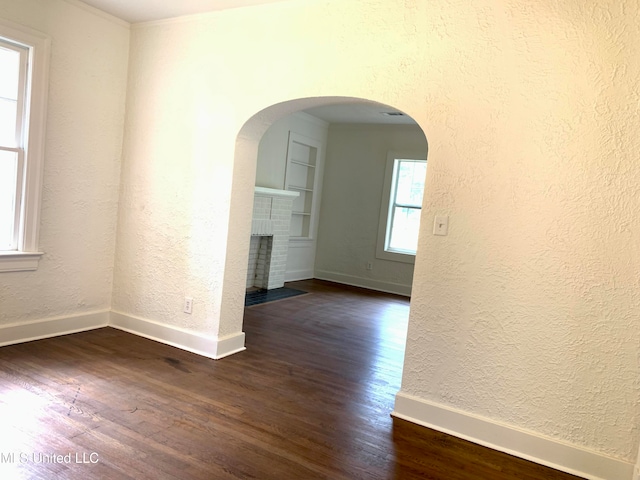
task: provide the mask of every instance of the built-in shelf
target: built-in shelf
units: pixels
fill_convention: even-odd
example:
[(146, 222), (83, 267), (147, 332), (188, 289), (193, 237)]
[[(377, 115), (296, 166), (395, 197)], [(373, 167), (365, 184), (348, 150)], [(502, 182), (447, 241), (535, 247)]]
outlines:
[(309, 188), (302, 187), (295, 185), (288, 185), (288, 188), (291, 189), (308, 192), (313, 192), (313, 189)]
[(290, 131), (287, 155), (287, 162), (285, 178), (285, 189), (299, 192), (300, 196), (294, 200), (290, 235), (294, 237), (311, 239), (314, 235), (315, 213), (317, 209), (317, 196), (315, 192), (318, 180), (316, 173), (316, 166), (319, 159), (319, 153), (322, 147), (318, 141)]
[(293, 192), (285, 190), (274, 189), (265, 187), (255, 186), (254, 188), (254, 192), (256, 196), (276, 197), (289, 197), (294, 198), (299, 196), (299, 192)]
[(310, 168), (316, 168), (316, 166), (305, 162), (304, 161), (294, 160), (292, 158), (291, 163), (298, 165), (299, 165)]

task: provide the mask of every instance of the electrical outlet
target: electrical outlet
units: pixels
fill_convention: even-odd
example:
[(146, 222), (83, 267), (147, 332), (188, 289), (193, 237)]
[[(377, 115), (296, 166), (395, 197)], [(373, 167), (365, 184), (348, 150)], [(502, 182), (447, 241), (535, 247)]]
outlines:
[(367, 262), (366, 267), (367, 270), (372, 270), (373, 266), (373, 262)]
[(183, 309), (184, 313), (190, 314), (192, 313), (193, 303), (193, 298), (191, 297), (185, 297), (184, 302), (184, 307)]

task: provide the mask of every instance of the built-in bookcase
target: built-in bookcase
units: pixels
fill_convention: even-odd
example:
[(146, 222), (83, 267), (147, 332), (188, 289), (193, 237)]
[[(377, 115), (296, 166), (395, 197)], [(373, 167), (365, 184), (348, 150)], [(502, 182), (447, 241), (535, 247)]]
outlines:
[(318, 185), (319, 176), (318, 172), (321, 143), (315, 140), (290, 131), (287, 155), (287, 162), (285, 178), (285, 190), (299, 192), (299, 197), (294, 200), (293, 207), (290, 237), (314, 239), (315, 231), (316, 200), (319, 198)]

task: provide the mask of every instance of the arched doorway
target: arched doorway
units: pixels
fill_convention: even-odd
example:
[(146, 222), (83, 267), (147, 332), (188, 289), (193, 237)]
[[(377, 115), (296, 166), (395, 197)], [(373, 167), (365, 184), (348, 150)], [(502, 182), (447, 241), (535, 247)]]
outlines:
[[(293, 113), (310, 109), (335, 105), (343, 107), (352, 107), (354, 112), (360, 111), (401, 112), (393, 107), (369, 100), (347, 97), (317, 97), (292, 100), (270, 106), (255, 114), (245, 122), (237, 136), (232, 190), (233, 198), (230, 210), (229, 238), (235, 240), (227, 246), (227, 259), (224, 277), (221, 307), (220, 339), (223, 352), (230, 347), (235, 352), (243, 347), (236, 341), (240, 338), (233, 333), (242, 331), (242, 322), (248, 258), (255, 182), (259, 142), (269, 127), (277, 121)], [(225, 348), (224, 343), (226, 335), (234, 338), (236, 343)], [(371, 185), (371, 188), (381, 189), (382, 185)], [(373, 206), (378, 212), (380, 208), (379, 203)], [(366, 269), (371, 262), (362, 262)], [(418, 125), (414, 123), (415, 127), (424, 134)], [(426, 157), (426, 140), (423, 141)], [(377, 220), (374, 229), (377, 231)], [(379, 177), (384, 178), (384, 172)]]

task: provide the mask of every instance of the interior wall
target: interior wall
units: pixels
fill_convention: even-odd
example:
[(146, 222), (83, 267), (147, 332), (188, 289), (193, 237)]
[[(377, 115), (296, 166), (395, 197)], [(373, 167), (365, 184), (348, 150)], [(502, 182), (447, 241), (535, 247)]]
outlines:
[[(131, 66), (113, 307), (165, 324), (227, 336), (241, 330), (257, 141), (274, 117), (258, 115), (241, 131), (246, 120), (269, 106), (292, 99), (340, 95), (371, 99), (396, 107), (416, 119), (429, 140), (429, 170), (418, 257), (415, 265), (411, 312), (402, 393), (490, 422), (632, 465), (637, 454), (640, 417), (638, 353), (640, 291), (637, 279), (640, 223), (640, 165), (637, 161), (639, 62), (634, 53), (640, 40), (637, 3), (627, 0), (546, 2), (482, 1), (461, 5), (457, 0), (367, 0), (362, 2), (315, 0), (273, 4), (135, 27), (132, 32)], [(450, 215), (448, 237), (433, 237), (429, 229), (435, 213)], [(193, 316), (180, 314), (185, 291), (195, 298)]]
[(113, 276), (116, 225), (128, 60), (129, 36), (128, 24), (69, 2), (58, 0), (0, 0), (0, 18), (48, 34), (51, 39), (51, 46), (40, 233), (40, 250), (44, 252), (36, 271), (0, 273), (0, 326), (106, 310), (110, 308)]
[[(316, 277), (406, 295), (410, 294), (414, 268), (413, 264), (392, 261), (376, 258), (380, 213), (388, 151), (394, 151), (426, 157), (427, 149), (426, 139), (420, 127), (412, 125), (358, 125), (332, 124), (330, 128), (324, 179), (323, 203), (321, 211), (316, 262)], [(367, 270), (367, 262), (372, 262), (372, 270)]]

